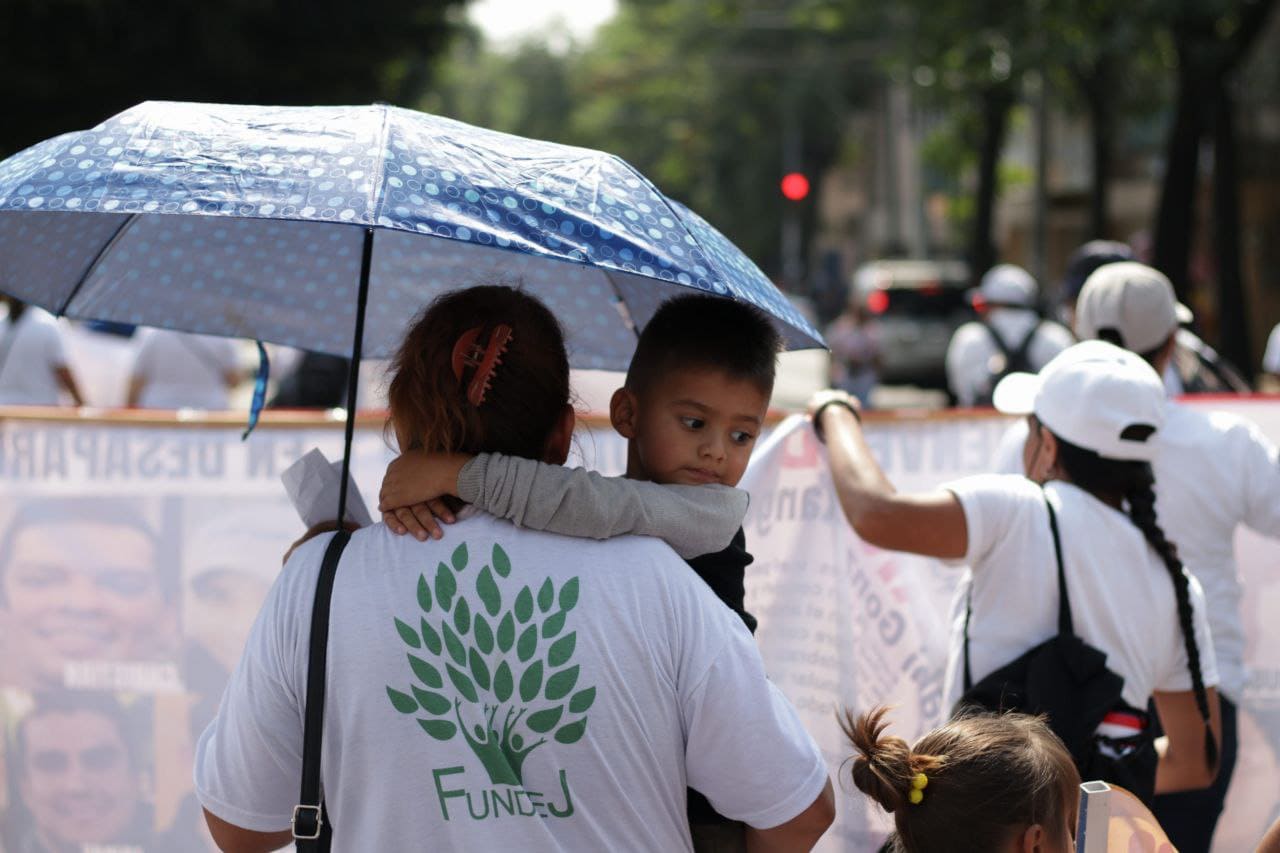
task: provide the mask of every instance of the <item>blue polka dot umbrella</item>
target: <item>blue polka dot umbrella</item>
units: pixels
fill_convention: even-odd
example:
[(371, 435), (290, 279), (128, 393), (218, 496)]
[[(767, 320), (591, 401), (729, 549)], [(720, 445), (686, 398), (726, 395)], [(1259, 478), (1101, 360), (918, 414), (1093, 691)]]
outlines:
[[(520, 281), (562, 319), (574, 367), (624, 370), (634, 346), (635, 334), (662, 301), (681, 292), (706, 292), (756, 305), (774, 318), (789, 348), (821, 347), (821, 337), (747, 257), (699, 216), (663, 195), (628, 164), (610, 154), (512, 136), (405, 109), (382, 105), (354, 107), (274, 107), (147, 101), (93, 128), (44, 141), (0, 163), (0, 289), (63, 315), (270, 341), (342, 355), (389, 356), (415, 314), (440, 292), (476, 283)], [(361, 314), (364, 334), (354, 337)]]
[[(63, 315), (266, 341), (352, 357), (348, 399), (354, 399), (360, 357), (389, 357), (418, 311), (441, 292), (478, 283), (519, 282), (549, 305), (565, 327), (572, 364), (579, 368), (624, 369), (634, 348), (636, 333), (665, 299), (684, 292), (708, 292), (755, 305), (773, 317), (789, 348), (822, 347), (821, 337), (750, 260), (698, 215), (664, 196), (630, 165), (609, 154), (497, 133), (436, 116), (384, 105), (353, 107), (281, 107), (145, 102), (87, 130), (50, 139), (0, 162), (0, 290)], [(343, 518), (353, 419), (349, 411), (339, 514)], [(265, 350), (250, 423), (255, 424), (265, 388)]]

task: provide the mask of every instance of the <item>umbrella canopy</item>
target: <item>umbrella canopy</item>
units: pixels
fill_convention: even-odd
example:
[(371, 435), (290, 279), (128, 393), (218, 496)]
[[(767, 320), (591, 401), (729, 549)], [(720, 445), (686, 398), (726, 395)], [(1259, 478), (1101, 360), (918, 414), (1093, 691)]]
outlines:
[(391, 355), (413, 317), (436, 295), (458, 287), (484, 283), (519, 283), (544, 300), (562, 321), (575, 367), (624, 370), (634, 347), (636, 331), (665, 299), (683, 292), (707, 292), (753, 304), (773, 317), (789, 349), (822, 346), (821, 337), (751, 261), (701, 217), (664, 195), (624, 161), (606, 153), (516, 137), (413, 111), (382, 105), (355, 107), (269, 107), (147, 101), (88, 130), (44, 141), (0, 163), (0, 289), (63, 315), (263, 340), (342, 355), (352, 354), (362, 275), (368, 283), (362, 354), (376, 358)]

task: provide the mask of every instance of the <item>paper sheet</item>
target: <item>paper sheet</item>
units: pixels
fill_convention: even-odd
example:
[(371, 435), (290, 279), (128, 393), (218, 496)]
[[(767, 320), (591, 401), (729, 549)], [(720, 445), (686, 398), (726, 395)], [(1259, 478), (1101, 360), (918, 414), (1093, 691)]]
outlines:
[[(342, 468), (341, 460), (331, 463), (318, 448), (313, 448), (282, 473), (281, 478), (292, 503), (308, 529), (318, 524), (333, 521), (336, 515), (339, 498)], [(349, 475), (345, 520), (361, 527), (373, 524), (373, 520), (354, 480)]]

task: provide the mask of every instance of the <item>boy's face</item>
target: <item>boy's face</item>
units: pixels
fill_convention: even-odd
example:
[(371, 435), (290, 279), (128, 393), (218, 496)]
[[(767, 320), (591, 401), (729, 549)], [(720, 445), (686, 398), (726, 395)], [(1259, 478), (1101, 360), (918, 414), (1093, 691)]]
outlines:
[(638, 394), (624, 388), (615, 393), (611, 411), (614, 428), (629, 441), (628, 476), (666, 484), (696, 485), (716, 483), (736, 487), (744, 472), (764, 420), (769, 398), (756, 384), (714, 368), (675, 369)]

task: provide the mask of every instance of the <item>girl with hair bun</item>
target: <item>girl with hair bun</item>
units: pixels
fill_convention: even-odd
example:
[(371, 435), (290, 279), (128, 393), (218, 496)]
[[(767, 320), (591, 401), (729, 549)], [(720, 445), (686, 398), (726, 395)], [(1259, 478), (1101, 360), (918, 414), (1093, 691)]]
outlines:
[[(873, 458), (860, 427), (856, 403), (836, 392), (822, 392), (811, 404), (815, 429), (827, 442), (834, 483), (844, 513), (862, 540), (880, 547), (940, 558), (966, 567), (953, 613), (943, 697), (948, 706), (1043, 712), (1086, 778), (1118, 783), (1149, 804), (1155, 794), (1200, 789), (1214, 782), (1221, 734), (1216, 666), (1202, 589), (1180, 561), (1158, 521), (1154, 504), (1153, 437), (1164, 424), (1165, 400), (1159, 375), (1138, 356), (1098, 340), (1065, 350), (1038, 374), (1010, 374), (996, 389), (995, 406), (1003, 412), (1026, 415), (1029, 433), (1023, 452), (1025, 475), (977, 475), (919, 494), (898, 494)], [(1153, 702), (1166, 736), (1157, 740), (1147, 710)]]
[(887, 708), (879, 707), (858, 716), (846, 710), (840, 726), (857, 752), (852, 761), (852, 779), (858, 788), (894, 816), (896, 835), (885, 848), (896, 853), (1007, 853), (1068, 853), (1072, 847), (1080, 778), (1070, 754), (1041, 718), (1018, 714), (971, 714), (958, 717), (922, 737), (913, 747), (900, 737), (885, 735)]

